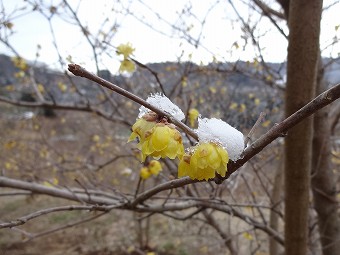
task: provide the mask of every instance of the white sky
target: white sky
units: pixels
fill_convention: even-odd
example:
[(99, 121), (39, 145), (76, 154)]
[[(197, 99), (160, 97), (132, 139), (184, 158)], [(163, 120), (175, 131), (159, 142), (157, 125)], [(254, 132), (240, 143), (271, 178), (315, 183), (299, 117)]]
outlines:
[[(182, 11), (184, 4), (191, 3), (191, 12), (196, 15), (184, 17), (185, 27), (193, 25), (190, 35), (196, 39), (200, 33), (201, 27), (200, 22), (204, 17), (209, 9), (216, 0), (193, 0), (189, 1), (177, 0), (167, 1), (163, 0), (145, 0), (141, 2), (137, 0), (123, 1), (119, 4), (113, 4), (113, 0), (68, 0), (74, 8), (81, 2), (78, 12), (82, 24), (88, 26), (91, 33), (96, 34), (98, 29), (106, 18), (111, 22), (117, 21), (120, 26), (109, 44), (116, 46), (122, 43), (131, 42), (135, 48), (134, 57), (142, 63), (174, 61), (184, 52), (181, 60), (185, 61), (189, 59), (188, 55), (192, 53), (192, 60), (198, 63), (202, 62), (206, 64), (212, 61), (214, 55), (220, 61), (251, 60), (259, 54), (250, 42), (246, 49), (231, 47), (235, 41), (241, 46), (244, 42), (240, 28), (241, 21), (237, 21), (235, 13), (227, 0), (221, 0), (211, 10), (208, 15), (202, 32), (201, 45), (196, 48), (182, 39), (180, 33), (166, 23), (182, 26), (177, 14)], [(47, 63), (53, 67), (60, 68), (49, 25), (47, 19), (37, 12), (12, 19), (14, 34), (9, 37), (9, 43), (25, 58), (31, 60), (35, 59), (37, 44), (41, 45), (39, 61)], [(56, 16), (51, 19), (57, 41), (56, 42), (63, 59), (70, 55), (74, 61), (94, 71), (94, 61), (91, 48), (82, 34), (78, 26), (72, 25)], [(283, 62), (286, 58), (287, 41), (266, 18), (260, 19), (258, 14), (239, 1), (233, 1), (242, 17), (246, 20), (250, 17), (253, 25), (257, 20), (256, 35), (264, 35), (260, 41), (263, 55), (266, 61), (275, 62)], [(336, 35), (340, 37), (340, 29), (335, 32), (335, 26), (340, 24), (339, 4), (329, 9), (323, 14), (321, 41), (322, 48), (331, 42)], [(105, 54), (100, 58), (100, 68), (108, 69), (115, 74), (118, 70), (120, 57), (116, 57), (114, 48), (109, 48), (109, 56)], [(27, 4), (22, 0), (0, 0), (7, 14)], [(335, 46), (328, 48), (322, 55), (336, 57), (340, 51), (339, 43)], [(11, 54), (8, 48), (0, 43), (0, 53)], [(55, 5), (61, 1), (45, 0), (46, 6)], [(151, 8), (162, 17), (162, 21), (147, 8)], [(331, 4), (335, 0), (324, 0), (324, 6)], [(62, 13), (64, 17), (69, 21), (70, 13)], [(132, 15), (123, 14), (128, 7)], [(4, 30), (0, 26), (0, 35), (4, 36)], [(285, 24), (281, 22), (280, 26), (286, 31)], [(141, 20), (149, 24), (153, 29), (139, 21)], [(108, 26), (104, 26), (104, 30), (108, 30)], [(116, 12), (111, 12), (113, 6)], [(11, 17), (16, 17), (14, 13)]]

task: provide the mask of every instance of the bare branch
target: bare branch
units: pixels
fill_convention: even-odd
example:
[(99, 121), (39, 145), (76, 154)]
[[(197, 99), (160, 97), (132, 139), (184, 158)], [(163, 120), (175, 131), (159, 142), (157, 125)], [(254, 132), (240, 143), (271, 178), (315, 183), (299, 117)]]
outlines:
[[(309, 103), (293, 114), (281, 122), (273, 127), (265, 134), (248, 147), (247, 147), (243, 153), (243, 157), (235, 162), (230, 161), (228, 164), (228, 171), (226, 177), (215, 177), (214, 179), (216, 183), (220, 183), (224, 180), (228, 179), (230, 175), (246, 163), (250, 159), (263, 150), (266, 146), (279, 137), (284, 136), (287, 131), (301, 121), (327, 105), (331, 103), (340, 97), (340, 84), (338, 84), (321, 94)], [(79, 65), (73, 64), (69, 64), (69, 71), (78, 76), (84, 77), (93, 81), (128, 98), (144, 106), (160, 115), (166, 116), (176, 125), (181, 128), (190, 135), (196, 139), (197, 139), (197, 134), (181, 122), (175, 119), (170, 115), (149, 104), (144, 100), (129, 92), (87, 71)], [(164, 190), (180, 187), (192, 183), (199, 182), (196, 180), (191, 180), (188, 176), (180, 179), (167, 182), (159, 185), (139, 195), (132, 203), (133, 206), (144, 201), (150, 197)]]
[(265, 116), (265, 113), (263, 112), (261, 112), (259, 117), (252, 128), (251, 129), (247, 136), (246, 136), (244, 144), (245, 144), (245, 148), (250, 140), (251, 141), (252, 136), (258, 126), (262, 121)]
[(90, 196), (83, 194), (77, 194), (65, 189), (61, 189), (50, 187), (45, 186), (41, 184), (34, 183), (17, 180), (1, 176), (0, 179), (0, 187), (8, 187), (17, 189), (26, 190), (30, 191), (34, 193), (43, 194), (55, 197), (58, 197), (74, 201), (81, 202), (85, 202), (91, 204), (98, 205), (96, 204), (103, 205), (115, 205), (119, 204), (117, 199), (109, 198), (96, 195), (90, 195)]
[(2, 96), (0, 96), (0, 102), (2, 102), (22, 107), (45, 108), (61, 110), (73, 111), (90, 112), (94, 113), (110, 121), (113, 121), (129, 125), (132, 125), (125, 119), (121, 118), (114, 118), (110, 115), (94, 107), (87, 105), (86, 106), (69, 104), (59, 104), (47, 102), (46, 101), (42, 102), (27, 102), (10, 99)]
[(266, 133), (245, 149), (243, 153), (243, 157), (235, 162), (229, 162), (227, 176), (222, 178), (216, 178), (218, 183), (226, 179), (249, 160), (265, 148), (266, 146), (279, 137), (284, 136), (288, 130), (296, 125), (304, 119), (315, 113), (317, 111), (338, 99), (340, 96), (340, 83), (327, 90), (318, 96), (306, 105), (281, 122), (275, 125)]
[(258, 6), (260, 8), (263, 13), (272, 23), (283, 36), (288, 40), (288, 36), (284, 31), (277, 23), (272, 16), (275, 16), (283, 20), (286, 20), (286, 18), (284, 14), (275, 10), (271, 8), (260, 0), (253, 0), (257, 7)]
[(253, 1), (263, 12), (266, 16), (267, 16), (273, 15), (281, 19), (285, 20), (286, 18), (284, 14), (284, 13), (277, 11), (271, 8), (263, 2), (260, 0), (253, 0)]
[(76, 221), (72, 223), (69, 223), (65, 225), (61, 226), (45, 231), (35, 234), (28, 235), (30, 236), (29, 237), (27, 241), (40, 237), (48, 235), (65, 229), (69, 228), (91, 221), (100, 217), (108, 213), (105, 211), (103, 212), (90, 217)]
[(167, 117), (169, 120), (171, 122), (180, 128), (185, 132), (197, 140), (198, 140), (197, 134), (185, 124), (179, 121), (169, 114), (153, 106), (141, 98), (128, 91), (125, 90), (114, 84), (103, 79), (96, 75), (89, 72), (82, 67), (76, 64), (69, 64), (68, 69), (72, 73), (77, 76), (83, 77), (93, 81), (100, 85), (105, 87), (131, 100), (137, 103), (146, 107), (159, 115)]
[(55, 212), (66, 211), (84, 210), (97, 211), (102, 211), (106, 212), (114, 208), (114, 206), (101, 206), (93, 205), (89, 206), (79, 205), (71, 205), (69, 206), (63, 206), (51, 208), (40, 210), (25, 216), (21, 217), (16, 220), (10, 222), (4, 223), (0, 223), (0, 229), (3, 228), (11, 228), (17, 226), (22, 225), (31, 220), (41, 216)]

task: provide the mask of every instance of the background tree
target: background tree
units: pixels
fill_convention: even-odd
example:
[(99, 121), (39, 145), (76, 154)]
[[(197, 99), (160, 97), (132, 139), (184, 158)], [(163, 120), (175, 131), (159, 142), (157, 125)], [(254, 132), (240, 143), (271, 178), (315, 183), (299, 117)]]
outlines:
[[(291, 115), (314, 97), (319, 54), (319, 42), (320, 24), (322, 5), (322, 1), (315, 1), (311, 3), (307, 1), (290, 1), (288, 24), (289, 24), (289, 40), (287, 70), (286, 105), (286, 116)], [(285, 139), (285, 242), (286, 254), (307, 254), (308, 230), (308, 218), (311, 166), (312, 150), (313, 125), (312, 116), (291, 129)]]

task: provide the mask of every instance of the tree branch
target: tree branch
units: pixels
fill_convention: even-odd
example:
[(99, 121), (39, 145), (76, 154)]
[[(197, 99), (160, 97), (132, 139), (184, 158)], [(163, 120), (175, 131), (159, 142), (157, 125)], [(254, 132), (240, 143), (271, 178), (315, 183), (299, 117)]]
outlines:
[(100, 217), (106, 214), (108, 212), (106, 211), (103, 212), (90, 217), (83, 219), (70, 223), (64, 224), (66, 225), (61, 226), (48, 230), (36, 234), (32, 234), (30, 235), (28, 240), (26, 241), (29, 241), (33, 239), (51, 234), (65, 229), (69, 228), (91, 221)]
[[(241, 158), (235, 162), (229, 160), (227, 176), (223, 177), (218, 176), (214, 178), (216, 183), (220, 183), (229, 178), (232, 173), (233, 173), (242, 166), (250, 159), (263, 150), (266, 146), (279, 137), (285, 136), (286, 132), (301, 121), (327, 105), (331, 103), (340, 97), (340, 84), (339, 83), (318, 96), (306, 105), (290, 116), (270, 129), (269, 131), (245, 149)], [(80, 66), (75, 64), (69, 64), (69, 71), (73, 73), (74, 75), (83, 77), (93, 81), (134, 101), (144, 106), (160, 115), (163, 115), (167, 117), (177, 126), (183, 129), (187, 133), (197, 140), (197, 134), (184, 124), (174, 118), (169, 114), (162, 111), (146, 102), (146, 101), (131, 93), (89, 72)], [(138, 196), (132, 203), (133, 206), (146, 200), (150, 197), (164, 190), (180, 187), (192, 183), (199, 182), (196, 180), (191, 180), (188, 176), (180, 179), (170, 181), (159, 185), (146, 191)]]
[(103, 118), (110, 121), (113, 121), (129, 125), (131, 125), (131, 123), (130, 123), (125, 119), (112, 118), (112, 116), (107, 114), (99, 109), (97, 109), (88, 105), (85, 106), (69, 104), (59, 104), (47, 102), (46, 101), (42, 102), (27, 102), (10, 99), (2, 96), (0, 96), (0, 102), (2, 102), (14, 105), (21, 107), (44, 108), (54, 109), (61, 110), (74, 111), (89, 112), (94, 113)]
[(106, 212), (114, 208), (114, 206), (101, 206), (93, 205), (89, 206), (79, 205), (72, 205), (68, 206), (64, 206), (56, 207), (40, 210), (35, 212), (19, 218), (10, 222), (2, 223), (0, 223), (0, 229), (3, 228), (11, 228), (17, 226), (22, 225), (31, 220), (41, 216), (55, 212), (66, 211), (84, 210), (97, 211), (102, 211)]
[(82, 67), (76, 64), (69, 64), (68, 69), (70, 72), (77, 76), (83, 77), (93, 81), (100, 85), (109, 89), (147, 108), (159, 115), (167, 117), (169, 120), (171, 122), (180, 128), (186, 133), (198, 140), (197, 134), (185, 124), (179, 121), (169, 114), (155, 107), (139, 97), (130, 92), (125, 90), (114, 84), (103, 79), (96, 75), (89, 72)]
[(34, 183), (17, 180), (1, 176), (0, 179), (0, 187), (6, 187), (30, 191), (34, 193), (43, 194), (55, 197), (58, 197), (70, 200), (79, 202), (83, 202), (94, 205), (106, 205), (123, 204), (117, 199), (109, 198), (96, 195), (78, 194), (69, 190), (64, 189), (60, 189), (52, 187), (48, 187), (41, 184)]

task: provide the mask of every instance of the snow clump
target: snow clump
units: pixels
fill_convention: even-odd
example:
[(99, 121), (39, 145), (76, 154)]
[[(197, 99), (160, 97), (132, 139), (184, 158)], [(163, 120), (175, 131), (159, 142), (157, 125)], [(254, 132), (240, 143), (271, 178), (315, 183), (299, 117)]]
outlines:
[(242, 152), (244, 148), (244, 137), (242, 133), (225, 122), (220, 119), (212, 118), (210, 119), (206, 118), (202, 118), (204, 119), (198, 118), (198, 127), (197, 131), (199, 142), (210, 142), (220, 144), (228, 153), (230, 160), (235, 161), (239, 159)]
[[(165, 96), (161, 94), (158, 93), (151, 95), (145, 100), (153, 106), (156, 107), (161, 110), (172, 115), (175, 118), (180, 121), (184, 119), (185, 117), (184, 113), (182, 111), (178, 106), (173, 103)], [(142, 105), (139, 109), (139, 113), (138, 118), (140, 118), (151, 110), (143, 106)]]

